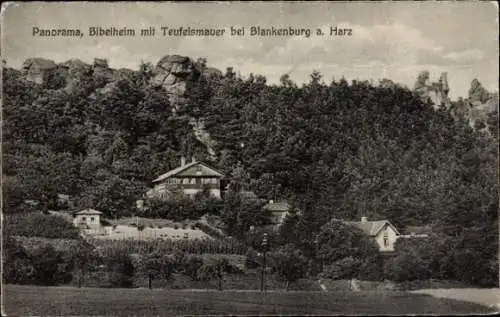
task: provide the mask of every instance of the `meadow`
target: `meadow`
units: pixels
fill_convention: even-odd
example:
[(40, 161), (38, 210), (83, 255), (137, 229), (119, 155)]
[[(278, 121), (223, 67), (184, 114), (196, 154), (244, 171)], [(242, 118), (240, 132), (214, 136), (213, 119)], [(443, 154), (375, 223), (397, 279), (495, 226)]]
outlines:
[(469, 314), (494, 313), (493, 309), (481, 305), (449, 299), (434, 298), (428, 295), (403, 292), (304, 292), (300, 291), (292, 292), (271, 291), (264, 293), (252, 291), (175, 290), (155, 289), (113, 289), (3, 285), (4, 312), (9, 316), (47, 315), (58, 316), (80, 315), (123, 316), (227, 315), (357, 315), (361, 314), (374, 315), (413, 314)]

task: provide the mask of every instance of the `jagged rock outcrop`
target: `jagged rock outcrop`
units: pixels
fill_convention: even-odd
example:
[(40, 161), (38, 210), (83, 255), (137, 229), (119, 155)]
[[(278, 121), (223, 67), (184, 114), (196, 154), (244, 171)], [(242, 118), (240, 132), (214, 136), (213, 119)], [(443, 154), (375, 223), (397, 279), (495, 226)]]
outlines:
[(159, 60), (153, 71), (153, 76), (150, 81), (153, 86), (162, 86), (169, 95), (169, 99), (176, 109), (178, 110), (181, 105), (186, 101), (185, 96), (187, 85), (189, 81), (198, 79), (200, 75), (200, 72), (193, 61), (188, 57), (176, 55), (167, 55)]
[(114, 80), (115, 78), (113, 69), (109, 68), (108, 61), (105, 59), (95, 58), (94, 61), (92, 68), (93, 70), (93, 76), (103, 78), (107, 81), (109, 82)]
[(84, 76), (90, 75), (92, 71), (91, 65), (88, 64), (78, 59), (72, 59), (58, 65), (61, 71), (62, 76), (66, 79), (66, 85), (65, 89), (70, 92), (74, 89), (73, 88), (81, 79)]
[(451, 101), (448, 96), (449, 90), (447, 75), (447, 73), (442, 73), (440, 77), (438, 82), (430, 82), (430, 75), (428, 71), (424, 71), (419, 74), (414, 87), (414, 91), (422, 100), (426, 101), (430, 99), (435, 109), (444, 106), (449, 109), (451, 105)]
[(38, 84), (44, 84), (54, 72), (57, 68), (57, 64), (53, 61), (48, 59), (42, 58), (31, 58), (24, 61), (22, 68), (23, 74), (25, 75), (25, 79), (28, 81), (34, 82)]
[(477, 79), (474, 79), (471, 84), (468, 94), (468, 99), (459, 98), (457, 102), (454, 102), (450, 110), (450, 112), (455, 119), (463, 119), (469, 122), (469, 125), (475, 129), (482, 130), (487, 129), (488, 121), (491, 120), (490, 115), (496, 111), (498, 114), (499, 102), (499, 98), (498, 93), (491, 93), (486, 90)]
[(469, 120), (469, 124), (473, 127), (478, 129), (485, 128), (489, 119), (489, 114), (490, 114), (496, 111), (498, 112), (499, 102), (498, 93), (491, 93), (486, 90), (477, 79), (474, 79), (471, 84), (471, 88), (469, 90), (468, 102), (470, 107), (468, 115)]

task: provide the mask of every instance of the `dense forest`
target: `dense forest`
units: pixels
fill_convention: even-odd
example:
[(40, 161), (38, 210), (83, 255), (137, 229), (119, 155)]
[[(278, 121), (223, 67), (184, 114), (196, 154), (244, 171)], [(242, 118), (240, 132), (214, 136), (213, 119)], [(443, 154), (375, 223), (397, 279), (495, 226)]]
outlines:
[[(488, 132), (473, 130), (465, 121), (455, 120), (446, 108), (436, 109), (407, 88), (398, 85), (384, 86), (365, 81), (323, 80), (321, 73), (313, 70), (309, 82), (299, 86), (285, 74), (278, 85), (267, 84), (264, 76), (252, 75), (242, 79), (229, 67), (225, 74), (201, 76), (188, 82), (185, 101), (176, 105), (163, 88), (151, 84), (154, 66), (142, 62), (138, 71), (123, 72), (111, 85), (108, 77), (82, 72), (69, 86), (64, 75), (56, 72), (42, 84), (26, 81), (22, 72), (8, 67), (3, 69), (3, 193), (4, 213), (24, 211), (26, 200), (39, 201), (43, 209), (52, 209), (60, 193), (70, 195), (79, 207), (96, 208), (113, 217), (134, 213), (135, 201), (141, 198), (156, 176), (177, 166), (181, 155), (195, 156), (221, 169), (229, 179), (265, 199), (286, 199), (302, 212), (300, 217), (292, 217), (285, 225), (293, 242), (306, 252), (310, 247), (312, 235), (332, 218), (356, 220), (363, 215), (371, 219), (388, 219), (398, 227), (430, 224), (457, 249), (456, 261), (490, 274), (497, 271), (498, 227), (498, 114), (492, 114)], [(213, 143), (214, 157), (196, 136), (189, 122), (194, 119), (202, 122)], [(204, 62), (196, 65), (203, 74)]]

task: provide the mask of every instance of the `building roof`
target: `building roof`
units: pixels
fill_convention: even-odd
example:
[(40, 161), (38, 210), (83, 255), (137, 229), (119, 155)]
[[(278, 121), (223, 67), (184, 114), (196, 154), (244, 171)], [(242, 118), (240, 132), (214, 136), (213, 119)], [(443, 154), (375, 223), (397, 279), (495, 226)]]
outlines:
[(365, 233), (371, 236), (376, 236), (384, 227), (387, 224), (392, 227), (393, 230), (399, 235), (399, 231), (387, 220), (371, 221), (366, 220), (368, 221), (345, 221), (344, 223), (355, 226), (362, 230)]
[[(211, 170), (212, 173), (216, 175), (213, 176), (225, 177), (223, 176), (225, 175), (204, 163), (199, 161), (197, 162), (192, 162), (176, 168), (165, 173), (156, 178), (153, 182), (157, 182), (162, 181), (168, 178), (176, 175), (190, 168), (191, 167), (198, 165), (202, 165)], [(195, 176), (197, 175), (192, 175)]]
[(92, 209), (85, 209), (79, 212), (75, 213), (75, 215), (101, 215), (102, 213), (102, 212)]
[(266, 204), (263, 208), (270, 211), (275, 212), (287, 212), (290, 210), (291, 206), (286, 202), (273, 202), (275, 203), (270, 203)]

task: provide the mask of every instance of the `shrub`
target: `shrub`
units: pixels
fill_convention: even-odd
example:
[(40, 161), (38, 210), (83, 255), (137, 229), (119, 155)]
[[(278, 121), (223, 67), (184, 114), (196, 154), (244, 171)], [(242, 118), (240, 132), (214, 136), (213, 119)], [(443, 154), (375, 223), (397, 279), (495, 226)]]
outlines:
[(180, 228), (179, 227), (176, 223), (174, 226), (174, 230), (175, 228), (176, 230)]
[(101, 218), (100, 220), (100, 224), (103, 226), (110, 226), (112, 225), (111, 222), (108, 221), (108, 220)]
[(401, 239), (397, 241), (395, 247), (397, 254), (394, 258), (389, 259), (384, 266), (384, 272), (387, 278), (398, 282), (405, 281), (424, 280), (432, 278), (439, 278), (443, 275), (441, 271), (442, 267), (441, 263), (445, 259), (443, 245), (437, 242), (431, 243), (426, 239), (418, 238), (420, 239)]
[(111, 286), (122, 287), (128, 287), (132, 286), (132, 277), (134, 273), (134, 267), (132, 259), (127, 251), (122, 249), (113, 250), (104, 256), (103, 260), (105, 265), (110, 273), (109, 276), (109, 282)]
[(325, 268), (322, 276), (336, 279), (360, 277), (362, 269), (371, 271), (376, 270), (381, 270), (378, 259), (379, 255), (378, 247), (372, 239), (359, 229), (348, 225), (338, 220), (333, 220), (322, 226), (316, 241), (316, 258)]
[(203, 232), (210, 236), (214, 238), (220, 239), (226, 237), (221, 232), (216, 229), (215, 229), (210, 226), (200, 222), (198, 222), (194, 225)]
[(73, 226), (74, 225), (61, 217), (54, 215), (44, 215), (40, 213), (23, 213), (25, 214), (7, 215), (6, 214), (4, 226), (4, 235), (35, 237), (70, 239), (77, 239), (81, 236), (79, 230)]
[(303, 277), (306, 273), (308, 264), (308, 260), (303, 255), (301, 251), (297, 249), (292, 245), (286, 245), (271, 255), (271, 263), (273, 272), (277, 274), (280, 279), (286, 281), (286, 290), (288, 290), (291, 282), (292, 283)]
[(145, 229), (145, 225), (144, 224), (141, 224), (137, 225), (138, 232), (139, 231), (143, 231)]

